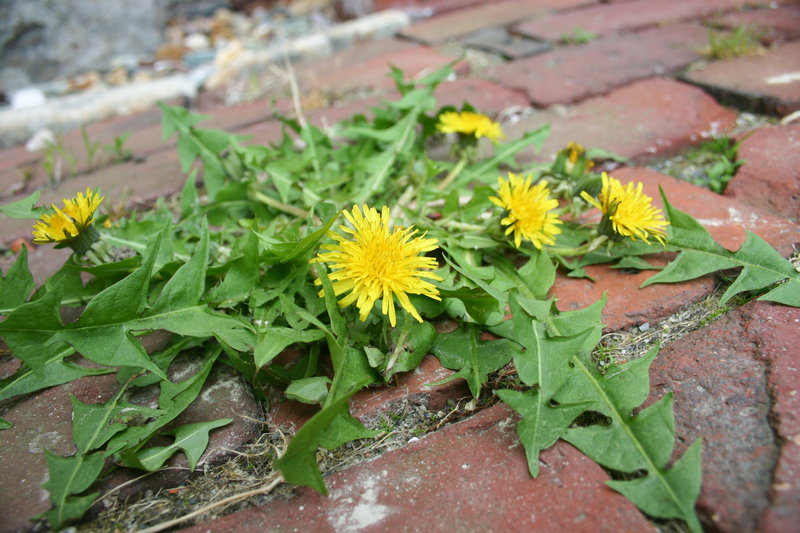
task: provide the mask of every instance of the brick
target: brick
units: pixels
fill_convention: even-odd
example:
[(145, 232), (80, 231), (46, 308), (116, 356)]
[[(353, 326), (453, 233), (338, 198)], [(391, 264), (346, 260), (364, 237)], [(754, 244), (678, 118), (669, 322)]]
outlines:
[(705, 139), (732, 131), (736, 123), (736, 113), (722, 107), (706, 93), (691, 86), (673, 81), (655, 78), (638, 82), (616, 90), (604, 97), (593, 98), (573, 107), (552, 110), (535, 114), (505, 128), (507, 137), (518, 138), (525, 132), (534, 130), (544, 125), (550, 124), (550, 133), (540, 153), (536, 155), (531, 148), (522, 151), (516, 159), (521, 162), (554, 159), (556, 152), (573, 140), (586, 146), (602, 148), (630, 158), (637, 162), (673, 155), (689, 147), (700, 144)]
[[(117, 390), (116, 375), (84, 377), (61, 386), (51, 388), (24, 399), (5, 412), (2, 416), (13, 424), (12, 428), (0, 432), (0, 444), (3, 450), (3, 459), (0, 463), (0, 472), (4, 485), (4, 494), (0, 501), (0, 532), (27, 530), (28, 520), (50, 508), (48, 493), (39, 486), (47, 480), (47, 467), (43, 449), (61, 455), (68, 455), (76, 451), (72, 442), (72, 410), (70, 394), (85, 403), (102, 403), (111, 398)], [(212, 372), (197, 399), (174, 421), (165, 430), (186, 424), (228, 417), (235, 419), (232, 423), (211, 433), (208, 449), (198, 464), (218, 463), (231, 456), (224, 450), (235, 449), (257, 437), (261, 428), (254, 420), (261, 416), (260, 406), (244, 383), (226, 367), (220, 366)], [(188, 478), (188, 462), (180, 452), (168, 462), (169, 466), (178, 467), (161, 472), (153, 479), (124, 488), (119, 494), (119, 498), (137, 497), (138, 492), (146, 487), (156, 489), (181, 483)], [(104, 493), (120, 484), (140, 476), (142, 472), (130, 469), (119, 469), (109, 478), (97, 482), (91, 489)], [(170, 379), (177, 380), (181, 372), (191, 372), (198, 367), (193, 359), (185, 356), (182, 361), (176, 361), (170, 370)], [(157, 398), (158, 391), (154, 387), (149, 394), (138, 399), (142, 404), (152, 404)]]
[(508, 59), (517, 59), (548, 51), (552, 48), (550, 45), (544, 42), (532, 39), (525, 38), (508, 32), (505, 28), (491, 28), (470, 35), (461, 40), (461, 43), (467, 46), (483, 50), (500, 55)]
[[(453, 58), (445, 56), (429, 48), (416, 45), (412, 48), (403, 49), (374, 56), (360, 63), (345, 64), (342, 68), (324, 72), (306, 72), (300, 82), (301, 90), (308, 91), (314, 88), (335, 92), (345, 92), (363, 88), (386, 90), (394, 88), (394, 81), (388, 77), (392, 65), (402, 70), (407, 78), (414, 78), (431, 72), (452, 62)], [(458, 73), (465, 74), (469, 70), (467, 63), (461, 62), (454, 67)]]
[(502, 85), (493, 83), (479, 78), (459, 78), (453, 81), (445, 81), (437, 87), (434, 93), (439, 107), (451, 105), (460, 109), (466, 101), (477, 110), (486, 114), (494, 115), (504, 110), (514, 107), (527, 107), (530, 103), (526, 96), (521, 92), (510, 89)]
[(738, 160), (746, 162), (739, 169), (725, 190), (725, 195), (736, 200), (785, 217), (796, 222), (800, 221), (800, 123), (793, 123), (783, 126), (776, 126), (759, 129), (743, 141), (738, 151)]
[(766, 8), (729, 14), (714, 20), (715, 23), (729, 29), (745, 25), (753, 26), (765, 32), (762, 40), (771, 43), (778, 41), (790, 41), (800, 39), (800, 5), (796, 4)]
[(435, 44), (444, 42), (463, 35), (493, 27), (505, 26), (532, 16), (541, 15), (559, 9), (564, 9), (592, 2), (590, 0), (506, 0), (499, 2), (495, 2), (434, 17), (410, 26), (401, 32), (402, 36), (428, 44)]
[(736, 8), (747, 3), (742, 0), (727, 0), (712, 2), (700, 2), (693, 0), (638, 0), (618, 3), (595, 5), (545, 17), (536, 18), (514, 26), (512, 31), (533, 37), (555, 42), (571, 34), (577, 28), (598, 36), (634, 31), (680, 21), (695, 21), (700, 18), (718, 14), (723, 10)]
[(490, 68), (486, 74), (488, 78), (513, 88), (525, 90), (534, 105), (541, 107), (577, 102), (588, 97), (605, 94), (612, 89), (640, 79), (673, 73), (700, 57), (698, 48), (707, 41), (707, 30), (701, 26), (693, 24), (677, 24), (630, 35), (598, 39), (582, 46), (564, 47), (539, 55)]
[[(587, 267), (587, 272), (597, 281), (570, 278), (558, 275), (551, 294), (557, 298), (557, 306), (562, 312), (584, 307), (599, 300), (606, 291), (608, 300), (602, 316), (607, 331), (626, 329), (645, 322), (652, 323), (675, 313), (689, 305), (700, 300), (712, 291), (714, 284), (713, 277), (707, 276), (688, 282), (676, 284), (656, 284), (640, 289), (639, 287), (653, 272), (630, 274), (602, 265)], [(660, 184), (672, 206), (693, 216), (708, 229), (714, 239), (728, 249), (735, 250), (745, 241), (745, 229), (754, 232), (775, 247), (786, 257), (791, 253), (792, 243), (800, 241), (800, 227), (779, 217), (773, 216), (688, 183), (642, 168), (620, 168), (612, 174), (624, 184), (630, 181), (643, 183), (644, 192), (653, 199), (653, 205), (663, 209), (658, 188)], [(667, 257), (656, 257), (653, 263), (665, 264)], [(658, 252), (659, 246), (654, 244), (654, 251)]]
[(688, 71), (682, 78), (706, 89), (724, 103), (759, 113), (783, 116), (800, 108), (800, 42), (793, 42), (773, 48), (762, 55), (715, 61)]
[(654, 401), (670, 391), (674, 393), (674, 405), (676, 440), (676, 454), (682, 454), (688, 446), (698, 438), (703, 438), (702, 468), (703, 478), (701, 493), (698, 499), (698, 508), (708, 529), (723, 532), (754, 532), (767, 507), (772, 471), (777, 461), (778, 445), (768, 422), (770, 399), (766, 378), (767, 364), (759, 357), (753, 339), (742, 335), (744, 322), (740, 311), (735, 311), (703, 329), (694, 332), (665, 348), (651, 365), (651, 396)]
[(627, 500), (603, 485), (608, 478), (601, 468), (563, 441), (540, 455), (541, 473), (535, 481), (529, 474), (523, 448), (519, 443), (513, 423), (515, 419), (505, 406), (498, 405), (370, 461), (328, 476), (325, 481), (330, 494), (326, 498), (308, 489), (300, 489), (294, 497), (243, 510), (223, 518), (188, 529), (192, 532), (290, 530), (300, 524), (304, 530), (323, 532), (334, 531), (528, 531), (535, 532), (566, 531), (583, 532), (656, 531)]
[(800, 508), (797, 504), (800, 499), (800, 421), (800, 358), (796, 349), (799, 339), (800, 309), (777, 305), (766, 302), (754, 302), (742, 308), (742, 315), (745, 320), (745, 333), (751, 338), (760, 358), (768, 363), (767, 377), (771, 402), (771, 422), (773, 430), (777, 434), (780, 447), (777, 465), (773, 473), (769, 507), (760, 524), (760, 531), (771, 533), (790, 531), (800, 522)]

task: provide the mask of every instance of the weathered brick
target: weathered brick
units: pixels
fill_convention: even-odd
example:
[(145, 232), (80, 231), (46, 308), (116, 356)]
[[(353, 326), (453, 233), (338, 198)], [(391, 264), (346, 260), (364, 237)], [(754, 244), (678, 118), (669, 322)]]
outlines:
[(686, 72), (683, 79), (702, 87), (719, 98), (722, 102), (755, 112), (783, 116), (800, 108), (800, 42), (792, 42), (769, 50), (762, 55), (714, 61)]
[(511, 33), (504, 28), (493, 27), (467, 36), (462, 39), (461, 43), (467, 46), (483, 50), (500, 55), (508, 59), (518, 59), (548, 51), (552, 48), (548, 43), (534, 39), (530, 39)]
[(759, 129), (743, 141), (738, 151), (737, 159), (744, 162), (726, 188), (725, 195), (736, 200), (785, 217), (796, 222), (800, 220), (800, 123), (794, 123), (783, 126), (777, 126)]
[(520, 91), (516, 91), (502, 85), (493, 83), (479, 78), (459, 78), (453, 81), (446, 81), (439, 85), (434, 92), (439, 107), (451, 105), (460, 109), (466, 101), (480, 112), (493, 115), (507, 109), (514, 107), (527, 107), (530, 103), (526, 96)]
[(327, 477), (328, 498), (307, 489), (300, 489), (294, 497), (243, 510), (218, 520), (187, 529), (192, 532), (290, 530), (300, 524), (305, 530), (322, 532), (335, 531), (524, 531), (539, 532), (562, 531), (587, 532), (654, 531), (654, 527), (625, 499), (603, 485), (608, 478), (601, 468), (563, 441), (540, 455), (541, 472), (537, 479), (530, 478), (524, 453), (514, 427), (515, 418), (505, 406), (498, 405), (379, 457)]
[(563, 9), (593, 2), (589, 0), (507, 0), (495, 2), (434, 17), (410, 26), (400, 33), (404, 36), (422, 42), (430, 44), (442, 43), (453, 38), (488, 28), (508, 25), (526, 18), (550, 12), (559, 9)]
[(760, 9), (733, 13), (718, 18), (713, 21), (729, 29), (747, 25), (764, 32), (762, 40), (771, 43), (778, 41), (792, 41), (800, 38), (800, 5), (795, 4), (776, 7), (772, 6)]
[(712, 15), (718, 15), (721, 11), (736, 8), (746, 4), (746, 0), (726, 0), (711, 2), (700, 2), (692, 0), (637, 0), (618, 3), (595, 5), (545, 17), (536, 18), (514, 26), (512, 30), (522, 34), (551, 41), (558, 41), (570, 35), (577, 29), (599, 36), (632, 31), (680, 21), (692, 21)]
[(531, 147), (519, 153), (518, 162), (553, 159), (556, 152), (573, 140), (585, 146), (603, 148), (640, 162), (657, 157), (667, 157), (691, 146), (699, 144), (705, 139), (729, 132), (736, 126), (736, 113), (722, 107), (703, 91), (682, 83), (655, 78), (638, 82), (618, 89), (605, 96), (591, 99), (572, 107), (541, 112), (525, 118), (505, 128), (508, 138), (519, 138), (524, 132), (534, 130), (544, 125), (550, 124), (550, 133), (540, 153), (536, 155)]
[(486, 72), (490, 79), (511, 87), (525, 90), (533, 103), (544, 108), (554, 104), (573, 103), (591, 96), (604, 94), (612, 89), (643, 78), (673, 73), (700, 57), (698, 49), (707, 39), (707, 30), (700, 25), (690, 24), (676, 24), (628, 35), (598, 39), (582, 46), (563, 47), (547, 53), (493, 67)]

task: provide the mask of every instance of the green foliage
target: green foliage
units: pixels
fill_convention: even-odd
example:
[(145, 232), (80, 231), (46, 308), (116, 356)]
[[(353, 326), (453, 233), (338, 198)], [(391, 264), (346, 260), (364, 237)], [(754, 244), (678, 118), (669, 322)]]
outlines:
[(571, 32), (562, 34), (558, 39), (560, 43), (566, 44), (577, 45), (589, 43), (597, 38), (596, 34), (579, 26), (572, 29)]
[(669, 242), (681, 250), (678, 256), (661, 271), (644, 282), (642, 287), (655, 283), (672, 283), (689, 280), (711, 273), (730, 268), (742, 268), (741, 272), (727, 289), (720, 300), (720, 305), (724, 305), (730, 298), (744, 291), (757, 291), (770, 289), (758, 299), (772, 301), (800, 308), (800, 275), (791, 264), (761, 238), (748, 231), (746, 241), (737, 252), (730, 252), (714, 241), (706, 229), (690, 216), (674, 208), (661, 190), (667, 218), (670, 222)]
[(115, 136), (112, 143), (102, 145), (102, 149), (110, 153), (113, 158), (114, 162), (119, 163), (125, 162), (133, 159), (133, 152), (124, 146), (131, 134), (132, 133), (128, 130), (121, 135)]
[(765, 34), (765, 29), (756, 25), (743, 24), (735, 27), (728, 31), (721, 31), (711, 28), (708, 31), (708, 45), (703, 51), (704, 55), (710, 59), (725, 59), (750, 55), (757, 53), (762, 49), (760, 41)]
[[(519, 168), (514, 156), (526, 148), (540, 149), (548, 134), (547, 126), (495, 145), (487, 159), (477, 158), (477, 139), (456, 148), (457, 161), (430, 159), (426, 148), (443, 137), (435, 130), (439, 113), (433, 91), (451, 72), (447, 67), (413, 83), (392, 71), (400, 98), (338, 124), (331, 132), (282, 116), (283, 137), (272, 146), (244, 145), (242, 137), (198, 126), (204, 117), (181, 108), (162, 106), (164, 136), (178, 136), (178, 156), (187, 175), (175, 214), (163, 202), (105, 228), (87, 257), (72, 256), (43, 286), (35, 288), (25, 248), (0, 280), (0, 335), (22, 367), (0, 382), (0, 401), (96, 374), (116, 373), (119, 389), (111, 400), (94, 406), (73, 400), (75, 455), (66, 458), (47, 454), (52, 509), (45, 515), (55, 529), (80, 518), (96, 498), (90, 487), (112, 462), (148, 471), (161, 468), (173, 454), (183, 452), (194, 469), (207, 446), (210, 433), (230, 420), (204, 421), (167, 429), (199, 395), (214, 365), (225, 364), (241, 375), (261, 400), (271, 387), (281, 389), (286, 399), (319, 407), (275, 463), (287, 482), (326, 491), (316, 460), (316, 450), (375, 435), (349, 414), (348, 399), (365, 386), (391, 384), (398, 373), (412, 371), (429, 352), (455, 373), (448, 379), (465, 379), (475, 399), (485, 396), (490, 375), (513, 365), (517, 374), (497, 395), (522, 416), (518, 429), (532, 475), (538, 475), (538, 454), (560, 438), (570, 440), (596, 461), (627, 474), (643, 471), (645, 476), (610, 484), (651, 516), (680, 518), (697, 529), (693, 507), (699, 485), (699, 443), (668, 471), (665, 466), (673, 441), (671, 397), (631, 417), (644, 400), (649, 359), (628, 364), (610, 378), (592, 368), (589, 355), (600, 337), (603, 299), (584, 309), (559, 313), (550, 295), (558, 266), (572, 276), (586, 276), (585, 266), (608, 262), (619, 268), (651, 269), (646, 255), (671, 250), (678, 257), (646, 283), (677, 282), (732, 267), (744, 267), (722, 301), (746, 291), (769, 290), (762, 298), (800, 306), (800, 279), (789, 263), (753, 234), (738, 252), (725, 251), (691, 218), (664, 201), (670, 223), (667, 246), (608, 240), (591, 225), (565, 221), (554, 246), (515, 248), (489, 198), (498, 196), (497, 177), (513, 170), (544, 179), (576, 220), (588, 209), (578, 194), (596, 189), (599, 176), (590, 172), (592, 159), (617, 156), (589, 148), (576, 165), (562, 152), (555, 165)], [(376, 304), (361, 322), (353, 305), (342, 307), (332, 287), (341, 281), (322, 263), (310, 263), (316, 252), (330, 248), (341, 210), (361, 204), (391, 208), (394, 223), (438, 240), (439, 301), (410, 292), (410, 302), (424, 319), (421, 323), (399, 306), (395, 328)], [(16, 218), (40, 217), (39, 193), (0, 208), (2, 214)], [(140, 337), (158, 329), (174, 335), (164, 350), (147, 354)], [(158, 408), (148, 409), (129, 400), (146, 385), (158, 387)], [(175, 383), (167, 376), (188, 359), (199, 367), (189, 378)], [(573, 426), (589, 410), (610, 419), (609, 426)], [(84, 307), (76, 321), (62, 322), (63, 307)], [(451, 332), (439, 335), (431, 320), (457, 322)], [(592, 440), (597, 433), (619, 454), (604, 453)], [(172, 436), (170, 445), (150, 444), (156, 435)], [(126, 135), (115, 141), (114, 152), (121, 158)]]
[(647, 398), (649, 391), (649, 367), (658, 350), (657, 346), (643, 357), (621, 366), (615, 374), (602, 374), (588, 357), (576, 353), (569, 362), (574, 368), (570, 378), (555, 396), (556, 403), (569, 405), (585, 401), (585, 409), (604, 415), (610, 422), (569, 428), (562, 437), (600, 464), (610, 469), (629, 474), (643, 473), (638, 477), (625, 481), (611, 481), (607, 484), (624, 495), (647, 514), (659, 518), (678, 518), (684, 520), (693, 532), (703, 531), (694, 510), (694, 503), (700, 491), (701, 471), (699, 438), (670, 469), (665, 469), (671, 457), (674, 441), (674, 422), (672, 412), (672, 393), (634, 415), (632, 414)]

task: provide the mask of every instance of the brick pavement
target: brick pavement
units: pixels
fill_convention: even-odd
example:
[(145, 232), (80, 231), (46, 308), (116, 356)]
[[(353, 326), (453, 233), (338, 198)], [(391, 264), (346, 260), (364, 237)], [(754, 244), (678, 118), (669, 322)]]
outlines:
[[(472, 1), (418, 0), (404, 4), (431, 8), (434, 16), (411, 26), (393, 40), (361, 44), (326, 61), (296, 68), (305, 94), (321, 89), (333, 97), (349, 96), (339, 106), (309, 105), (311, 121), (330, 124), (354, 112), (366, 112), (379, 98), (392, 95), (386, 76), (389, 62), (419, 74), (452, 60), (452, 44), (486, 49), (486, 38), (514, 38), (514, 50), (536, 50), (532, 55), (502, 52), (502, 64), (486, 69), (461, 61), (457, 78), (441, 85), (437, 94), (443, 104), (459, 105), (466, 100), (485, 112), (513, 118), (503, 125), (511, 139), (549, 122), (552, 133), (541, 153), (523, 152), (521, 162), (546, 159), (571, 140), (611, 150), (632, 159), (628, 167), (615, 170), (616, 178), (644, 181), (646, 193), (655, 198), (660, 183), (675, 206), (696, 216), (725, 247), (737, 249), (750, 229), (788, 256), (800, 239), (800, 127), (797, 122), (760, 128), (743, 141), (739, 155), (745, 161), (723, 197), (635, 165), (696, 146), (709, 137), (734, 131), (737, 108), (784, 116), (800, 108), (798, 2), (782, 1), (771, 7), (739, 9), (750, 2), (731, 0), (644, 1), (538, 0)], [(515, 415), (497, 405), (389, 453), (330, 476), (327, 500), (308, 490), (195, 527), (193, 531), (301, 529), (319, 531), (646, 531), (653, 527), (632, 505), (602, 484), (608, 474), (563, 442), (542, 454), (542, 477), (531, 480), (514, 429)], [(704, 526), (716, 532), (792, 532), (800, 521), (800, 364), (798, 310), (760, 302), (753, 302), (669, 346), (656, 358), (651, 375), (652, 399), (674, 391), (678, 452), (699, 435), (704, 437), (704, 479), (698, 507)], [(91, 169), (79, 161), (78, 175), (51, 186), (41, 168), (41, 156), (17, 147), (0, 152), (0, 201), (7, 202), (39, 188), (48, 203), (98, 184), (107, 197), (121, 198), (133, 207), (179, 191), (183, 184), (173, 140), (162, 141), (157, 109), (88, 126), (91, 139), (105, 143), (130, 130), (129, 146), (139, 160)], [(649, 273), (630, 274), (598, 266), (589, 268), (596, 283), (559, 276), (553, 291), (562, 310), (582, 307), (609, 293), (603, 320), (610, 332), (661, 320), (711, 293), (715, 278), (708, 276), (688, 283), (637, 288)], [(0, 531), (26, 531), (28, 518), (46, 509), (39, 486), (46, 471), (30, 457), (42, 445), (20, 421), (15, 429), (0, 432), (3, 457), (0, 466), (5, 491), (16, 493), (13, 500), (0, 496)], [(428, 355), (418, 370), (399, 377), (398, 386), (360, 392), (351, 402), (351, 411), (364, 421), (396, 407), (422, 405), (435, 409), (469, 394), (461, 380), (431, 388), (425, 385), (452, 373)], [(730, 27), (749, 21), (763, 25), (770, 49), (755, 57), (709, 62), (698, 58), (709, 23)], [(276, 140), (281, 128), (271, 117), (271, 101), (263, 100), (226, 108), (203, 108), (213, 119), (205, 125), (254, 136), (250, 143)], [(70, 388), (59, 388), (32, 396), (3, 416), (35, 418), (37, 404), (50, 407), (47, 438), (54, 445), (69, 443), (69, 412), (63, 400)], [(68, 253), (37, 246), (31, 254), (31, 267), (38, 283), (59, 267)], [(273, 422), (301, 424), (310, 413), (287, 400), (271, 413)], [(30, 236), (29, 225), (3, 219), (3, 245)], [(562, 36), (578, 26), (598, 36), (584, 45), (558, 44)], [(229, 448), (253, 438), (245, 427), (238, 435), (216, 432)], [(102, 377), (87, 380), (99, 398), (108, 393)], [(81, 150), (80, 132), (66, 134), (65, 147)], [(235, 399), (220, 399), (222, 410), (241, 409)], [(2, 361), (0, 379), (14, 371), (13, 361)], [(166, 477), (155, 484), (180, 483), (180, 479)], [(384, 8), (405, 2), (380, 0)], [(277, 101), (279, 109), (291, 109), (287, 101)], [(11, 263), (0, 258), (3, 271)]]

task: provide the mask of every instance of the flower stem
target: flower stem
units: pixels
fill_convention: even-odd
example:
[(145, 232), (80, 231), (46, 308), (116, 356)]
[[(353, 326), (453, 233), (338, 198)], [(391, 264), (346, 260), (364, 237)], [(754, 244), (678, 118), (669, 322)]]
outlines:
[(548, 253), (563, 256), (577, 256), (584, 255), (596, 249), (604, 242), (608, 240), (608, 237), (604, 235), (600, 235), (594, 239), (577, 247), (556, 247), (548, 246), (547, 249)]
[(444, 179), (440, 182), (438, 186), (438, 190), (441, 191), (445, 190), (458, 176), (466, 165), (468, 157), (465, 151), (457, 163)]
[(289, 205), (274, 199), (267, 195), (257, 190), (250, 190), (254, 199), (271, 207), (288, 214), (304, 218), (308, 216), (308, 211), (291, 205)]

